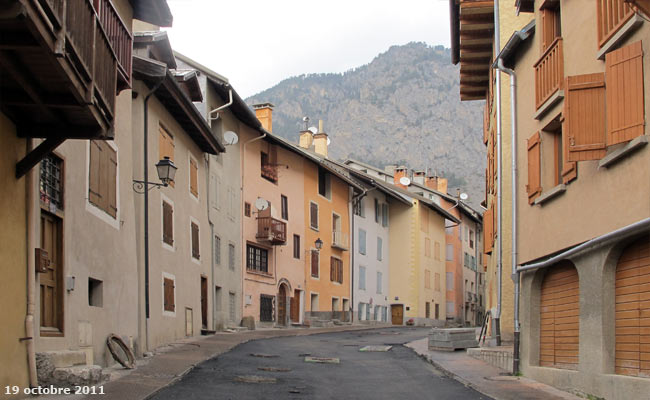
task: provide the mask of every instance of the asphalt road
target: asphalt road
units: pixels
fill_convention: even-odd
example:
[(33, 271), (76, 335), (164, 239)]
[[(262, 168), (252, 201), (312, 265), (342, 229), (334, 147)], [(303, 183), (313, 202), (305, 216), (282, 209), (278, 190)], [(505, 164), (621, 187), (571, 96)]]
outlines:
[[(340, 399), (370, 399), (374, 400), (391, 399), (489, 399), (483, 395), (442, 374), (402, 344), (427, 336), (427, 329), (404, 327), (365, 331), (356, 331), (259, 340), (239, 345), (229, 352), (200, 364), (175, 384), (165, 388), (155, 395), (154, 399)], [(391, 345), (391, 349), (386, 352), (360, 352), (360, 348), (368, 345)], [(315, 357), (338, 358), (339, 364), (305, 362), (307, 356)]]

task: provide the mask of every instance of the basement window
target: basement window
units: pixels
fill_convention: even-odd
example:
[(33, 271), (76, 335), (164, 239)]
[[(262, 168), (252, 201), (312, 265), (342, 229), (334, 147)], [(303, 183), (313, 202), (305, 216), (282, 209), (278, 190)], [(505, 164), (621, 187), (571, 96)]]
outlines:
[(89, 306), (99, 307), (103, 307), (103, 281), (88, 277), (88, 296)]

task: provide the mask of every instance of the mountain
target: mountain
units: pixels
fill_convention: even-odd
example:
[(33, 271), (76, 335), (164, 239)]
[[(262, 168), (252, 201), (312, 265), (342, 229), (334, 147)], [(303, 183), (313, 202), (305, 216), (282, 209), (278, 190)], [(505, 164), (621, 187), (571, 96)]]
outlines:
[(478, 204), (484, 197), (485, 148), (482, 142), (483, 101), (461, 102), (459, 95), (459, 68), (450, 63), (450, 50), (440, 46), (432, 47), (422, 43), (410, 43), (402, 46), (393, 46), (369, 63), (341, 74), (312, 74), (293, 77), (285, 80), (273, 87), (246, 99), (248, 104), (270, 102), (275, 105), (273, 113), (273, 132), (295, 142), (303, 125), (302, 118), (307, 115), (311, 120), (310, 125), (318, 125), (318, 119), (324, 120), (325, 129), (331, 140), (329, 156), (336, 159), (354, 158), (378, 167), (393, 163), (403, 164), (415, 169), (428, 169), (449, 179), (449, 192), (455, 195), (455, 186), (468, 193), (473, 204)]

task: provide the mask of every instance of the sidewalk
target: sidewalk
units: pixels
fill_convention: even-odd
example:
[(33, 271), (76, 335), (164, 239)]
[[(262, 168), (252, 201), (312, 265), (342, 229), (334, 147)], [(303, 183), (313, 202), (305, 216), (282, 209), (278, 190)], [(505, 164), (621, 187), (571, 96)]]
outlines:
[[(154, 350), (154, 356), (139, 360), (135, 370), (114, 369), (111, 373), (111, 380), (102, 385), (104, 394), (100, 396), (102, 400), (135, 400), (146, 399), (164, 387), (173, 383), (187, 373), (197, 364), (226, 352), (238, 345), (252, 340), (276, 337), (298, 336), (347, 331), (374, 329), (388, 327), (388, 323), (375, 325), (352, 325), (322, 328), (302, 328), (270, 329), (229, 333), (219, 332), (213, 335), (182, 340)], [(41, 399), (51, 399), (65, 400), (64, 396), (40, 396)], [(82, 396), (67, 396), (78, 400)], [(97, 398), (90, 394), (87, 398)]]
[(464, 351), (447, 352), (443, 351), (428, 351), (428, 339), (424, 338), (410, 343), (406, 345), (450, 377), (496, 400), (577, 400), (581, 398), (555, 388), (524, 377), (507, 376), (505, 371), (490, 365), (480, 360), (471, 357)]

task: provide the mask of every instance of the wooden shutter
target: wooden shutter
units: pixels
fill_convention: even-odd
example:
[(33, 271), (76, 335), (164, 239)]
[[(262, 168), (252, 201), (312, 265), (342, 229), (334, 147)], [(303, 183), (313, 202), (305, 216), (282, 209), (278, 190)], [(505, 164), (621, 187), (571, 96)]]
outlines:
[(335, 281), (336, 279), (336, 259), (333, 257), (331, 257), (330, 268), (330, 279), (331, 281)]
[(106, 153), (108, 160), (108, 180), (107, 185), (108, 189), (107, 196), (107, 207), (106, 211), (113, 217), (116, 218), (117, 208), (117, 192), (116, 188), (117, 184), (117, 153), (110, 146), (106, 145)]
[(615, 372), (619, 374), (644, 377), (650, 377), (650, 237), (646, 236), (635, 242), (625, 249), (619, 259), (616, 271), (615, 296)]
[(541, 154), (540, 135), (538, 131), (527, 140), (528, 166), (528, 182), (526, 186), (529, 202), (531, 205), (536, 198), (542, 193), (541, 182)]
[(598, 160), (606, 155), (605, 118), (605, 75), (601, 73), (567, 76), (565, 86), (567, 92), (565, 100), (566, 112), (565, 118), (566, 122), (566, 132), (569, 142), (568, 161)]
[(192, 257), (198, 259), (200, 258), (199, 245), (199, 229), (198, 225), (193, 222), (191, 224), (191, 239), (192, 253)]
[(173, 246), (173, 210), (171, 204), (163, 201), (162, 205), (163, 211), (163, 241), (168, 244)]
[(190, 191), (193, 195), (198, 197), (198, 166), (197, 161), (192, 158), (190, 158)]
[(164, 310), (166, 311), (175, 312), (174, 286), (174, 282), (172, 279), (164, 278), (163, 288), (164, 292)]
[(312, 250), (311, 253), (311, 275), (315, 277), (319, 277), (319, 270), (318, 266), (319, 262), (319, 255), (318, 251)]
[(338, 260), (338, 278), (339, 276), (338, 282), (342, 284), (343, 282), (343, 262), (342, 260)]
[(557, 368), (570, 369), (577, 369), (579, 348), (579, 282), (577, 269), (569, 262), (565, 262), (549, 268), (547, 273), (542, 282), (540, 312), (540, 365)]
[(644, 134), (644, 80), (642, 56), (643, 58), (642, 42), (640, 41), (606, 54), (606, 73), (607, 93), (606, 97), (607, 109), (607, 144), (611, 145), (627, 141)]
[(549, 8), (545, 8), (541, 10), (541, 51), (542, 53), (548, 49), (558, 35), (557, 24), (556, 22), (557, 18), (556, 13), (558, 12), (554, 9)]
[(577, 162), (568, 160), (569, 147), (568, 130), (568, 125), (565, 117), (567, 114), (567, 103), (565, 100), (564, 104), (563, 113), (560, 121), (562, 125), (562, 158), (563, 162), (561, 174), (562, 174), (562, 182), (566, 184), (577, 178)]
[(89, 200), (93, 205), (101, 206), (102, 197), (100, 193), (100, 165), (103, 152), (99, 141), (92, 140), (90, 141), (89, 184)]
[(483, 240), (484, 248), (483, 252), (489, 255), (492, 251), (493, 229), (493, 219), (492, 215), (494, 210), (490, 207), (483, 215)]
[(310, 224), (312, 228), (318, 229), (318, 205), (315, 203), (310, 203)]

